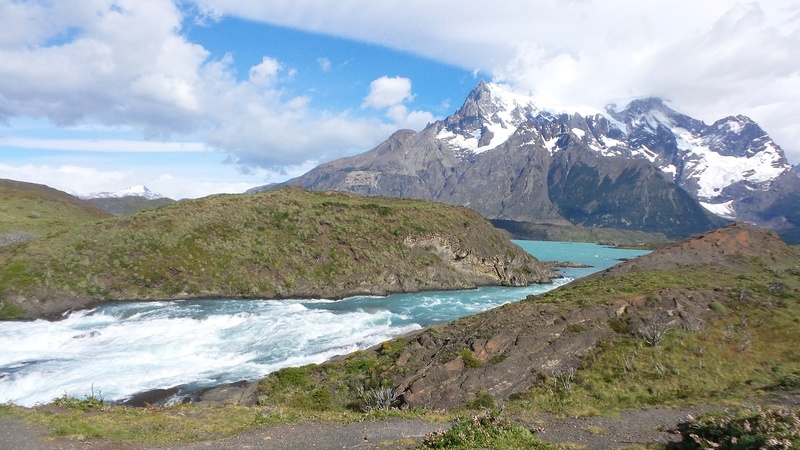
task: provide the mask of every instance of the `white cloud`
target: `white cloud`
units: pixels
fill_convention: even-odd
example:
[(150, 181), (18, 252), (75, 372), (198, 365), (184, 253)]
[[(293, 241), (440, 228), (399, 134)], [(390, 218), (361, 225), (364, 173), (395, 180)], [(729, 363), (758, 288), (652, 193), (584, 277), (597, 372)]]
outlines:
[(532, 93), (546, 101), (602, 107), (607, 102), (652, 95), (664, 97), (685, 112), (707, 121), (739, 113), (749, 115), (763, 126), (789, 154), (794, 163), (800, 162), (800, 129), (796, 105), (800, 103), (800, 7), (795, 0), (720, 1), (666, 0), (635, 2), (616, 0), (497, 2), (490, 5), (476, 0), (445, 0), (434, 2), (347, 0), (331, 3), (302, 0), (287, 2), (252, 0), (197, 0), (230, 15), (382, 45), (486, 73), (524, 93)]
[(398, 128), (402, 128), (416, 130), (421, 130), (428, 124), (433, 122), (437, 119), (429, 112), (425, 111), (411, 111), (409, 112), (405, 105), (399, 104), (389, 107), (386, 114), (394, 123)]
[[(268, 56), (249, 69), (246, 80), (237, 79), (232, 55), (213, 61), (205, 49), (188, 41), (181, 32), (182, 13), (172, 0), (66, 0), (45, 4), (38, 2), (12, 2), (0, 1), (0, 92), (0, 122), (19, 117), (44, 117), (63, 127), (92, 123), (111, 127), (119, 125), (141, 130), (153, 143), (140, 145), (135, 152), (168, 147), (163, 141), (187, 137), (204, 141), (209, 147), (229, 152), (236, 163), (280, 171), (313, 160), (328, 159), (373, 146), (394, 131), (394, 125), (355, 116), (347, 111), (318, 111), (309, 107), (310, 97), (288, 95), (282, 87), (295, 76), (295, 70)], [(197, 5), (193, 10), (201, 22), (220, 19), (225, 10), (209, 5)], [(88, 150), (122, 146), (121, 142), (85, 142)], [(44, 143), (58, 149), (73, 147), (81, 141)], [(38, 143), (17, 141), (16, 147), (34, 148)], [(137, 146), (129, 142), (126, 152)], [(171, 145), (172, 151), (184, 144)]]
[(172, 153), (201, 152), (207, 150), (206, 144), (195, 142), (177, 142), (173, 141), (165, 142), (110, 139), (49, 139), (14, 137), (0, 137), (0, 146), (16, 148), (67, 151), (102, 152), (113, 153), (123, 152), (128, 153)]
[(364, 106), (381, 109), (380, 108), (390, 107), (414, 99), (411, 90), (411, 80), (403, 77), (391, 77), (383, 76), (371, 82), (369, 92), (367, 96), (364, 100)]
[(279, 72), (284, 67), (274, 58), (264, 57), (259, 65), (251, 67), (249, 71), (249, 78), (250, 82), (257, 86), (269, 87), (275, 80)]
[(413, 100), (411, 79), (401, 77), (391, 77), (383, 76), (371, 82), (369, 92), (361, 107), (370, 107), (376, 109), (386, 109), (385, 114), (387, 118), (391, 119), (395, 128), (402, 128), (419, 130), (437, 119), (430, 112), (418, 110), (409, 112), (404, 103)]

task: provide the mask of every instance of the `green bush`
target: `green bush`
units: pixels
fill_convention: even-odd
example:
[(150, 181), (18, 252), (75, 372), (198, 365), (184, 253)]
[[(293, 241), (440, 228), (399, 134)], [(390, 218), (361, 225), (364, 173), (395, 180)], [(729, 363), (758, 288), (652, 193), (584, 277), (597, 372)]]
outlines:
[(494, 398), (490, 395), (482, 388), (476, 395), (475, 399), (469, 402), (465, 405), (470, 409), (492, 409), (496, 407)]
[(66, 394), (54, 400), (52, 403), (56, 406), (69, 409), (78, 409), (84, 411), (96, 410), (104, 408), (106, 405), (104, 401), (101, 397), (95, 396), (93, 392), (92, 395), (87, 396), (82, 399), (73, 396), (69, 396)]
[(608, 320), (608, 324), (611, 329), (615, 332), (619, 334), (627, 335), (631, 334), (632, 331), (627, 321), (616, 317)]
[(713, 311), (719, 313), (724, 313), (726, 312), (726, 308), (721, 303), (717, 302), (713, 302), (709, 304), (709, 308)]
[(275, 373), (275, 377), (279, 386), (284, 387), (294, 386), (297, 387), (305, 387), (311, 384), (307, 367), (303, 366), (304, 367), (290, 367), (281, 369)]
[(501, 417), (498, 412), (493, 411), (488, 414), (466, 418), (460, 418), (455, 421), (449, 430), (445, 431), (441, 430), (428, 435), (424, 439), (422, 448), (443, 449), (491, 448), (496, 449), (515, 449), (522, 448), (538, 450), (558, 450), (555, 445), (543, 442), (539, 439), (529, 430), (523, 427), (512, 424), (509, 420)]
[(482, 361), (475, 358), (472, 353), (469, 349), (463, 349), (460, 354), (465, 368), (481, 368), (483, 365)]

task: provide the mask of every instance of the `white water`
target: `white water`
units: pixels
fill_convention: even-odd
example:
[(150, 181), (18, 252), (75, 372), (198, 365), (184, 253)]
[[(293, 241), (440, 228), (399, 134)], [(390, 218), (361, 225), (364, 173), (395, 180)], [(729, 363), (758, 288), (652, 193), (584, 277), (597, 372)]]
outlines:
[[(514, 288), (492, 287), (475, 290), (399, 294), (386, 297), (354, 297), (338, 301), (316, 300), (221, 300), (115, 303), (69, 314), (62, 321), (0, 322), (0, 401), (26, 406), (49, 402), (62, 395), (81, 397), (93, 394), (110, 401), (122, 401), (139, 392), (160, 388), (181, 387), (181, 392), (242, 379), (255, 380), (279, 368), (322, 362), (333, 356), (366, 348), (415, 329), (482, 311), (552, 289), (571, 280), (564, 277), (553, 284)], [(631, 257), (641, 254), (584, 244), (550, 243), (519, 241), (521, 245), (544, 260), (556, 259), (595, 264), (594, 270), (567, 271), (567, 276), (581, 276), (613, 265), (618, 257)]]

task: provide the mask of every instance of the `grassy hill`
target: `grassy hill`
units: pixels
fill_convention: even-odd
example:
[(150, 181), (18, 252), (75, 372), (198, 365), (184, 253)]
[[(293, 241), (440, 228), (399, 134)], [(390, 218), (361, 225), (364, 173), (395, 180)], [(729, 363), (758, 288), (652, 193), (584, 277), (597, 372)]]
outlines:
[(41, 185), (10, 180), (0, 179), (0, 245), (6, 244), (67, 229), (79, 224), (109, 217), (109, 214), (80, 200), (69, 194)]
[(251, 195), (219, 195), (179, 203), (133, 215), (90, 222), (0, 250), (0, 298), (5, 306), (0, 311), (6, 317), (35, 316), (87, 305), (91, 301), (112, 300), (198, 298), (255, 298), (316, 297), (333, 298), (364, 293), (379, 294), (434, 289), (457, 289), (496, 284), (526, 285), (532, 282), (547, 282), (555, 274), (511, 242), (474, 211), (430, 202), (362, 197), (340, 193), (311, 193), (298, 188), (287, 188)]

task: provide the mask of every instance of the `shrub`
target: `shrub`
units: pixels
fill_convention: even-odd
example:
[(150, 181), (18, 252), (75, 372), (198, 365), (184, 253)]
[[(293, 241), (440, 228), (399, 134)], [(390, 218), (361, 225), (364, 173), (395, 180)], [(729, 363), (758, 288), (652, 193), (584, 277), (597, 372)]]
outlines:
[(275, 377), (279, 386), (284, 387), (294, 386), (297, 387), (305, 387), (311, 384), (307, 367), (287, 367), (275, 372)]
[(608, 324), (611, 329), (618, 334), (627, 335), (631, 334), (631, 329), (627, 321), (616, 317), (608, 320)]
[(331, 394), (325, 387), (313, 389), (310, 393), (306, 394), (301, 393), (293, 396), (289, 402), (293, 407), (304, 408), (319, 411), (324, 411), (330, 408), (331, 404)]
[(793, 373), (782, 376), (778, 382), (778, 387), (781, 389), (785, 389), (787, 390), (791, 389), (800, 388), (800, 373)]
[(669, 316), (665, 313), (656, 313), (640, 328), (639, 332), (640, 336), (644, 339), (647, 345), (655, 347), (660, 346), (671, 326)]
[(792, 411), (782, 408), (771, 408), (763, 410), (757, 407), (753, 409), (745, 409), (737, 411), (714, 412), (703, 415), (696, 419), (690, 416), (689, 422), (685, 424), (681, 432), (684, 448), (701, 449), (713, 448), (728, 449), (791, 449), (800, 444), (800, 416), (797, 411)]
[(363, 386), (358, 389), (359, 397), (363, 402), (365, 412), (368, 412), (374, 410), (388, 410), (397, 404), (399, 400), (399, 396), (394, 388), (382, 387), (366, 389)]
[(713, 302), (709, 304), (709, 308), (713, 311), (719, 313), (725, 313), (726, 309), (721, 303), (717, 302)]
[(69, 409), (77, 409), (87, 411), (98, 409), (102, 409), (106, 405), (103, 399), (99, 394), (96, 396), (94, 393), (94, 389), (92, 387), (92, 394), (81, 399), (76, 397), (67, 395), (66, 393), (61, 397), (55, 399), (52, 403), (57, 406)]
[(545, 450), (556, 450), (557, 446), (540, 441), (531, 431), (523, 427), (512, 424), (509, 420), (501, 417), (496, 410), (483, 415), (477, 415), (470, 418), (460, 418), (455, 421), (449, 430), (445, 431), (441, 430), (428, 435), (424, 439), (422, 447), (436, 449), (459, 448), (521, 448)]
[(469, 349), (463, 349), (460, 354), (462, 358), (463, 362), (465, 368), (481, 368), (483, 365), (482, 361), (475, 358), (472, 353)]
[(467, 403), (467, 407), (471, 409), (492, 409), (496, 407), (494, 398), (483, 389), (481, 389), (476, 395), (475, 399)]
[(30, 240), (36, 237), (36, 235), (32, 233), (19, 231), (20, 232), (14, 232), (2, 235), (0, 235), (0, 247), (23, 242)]

